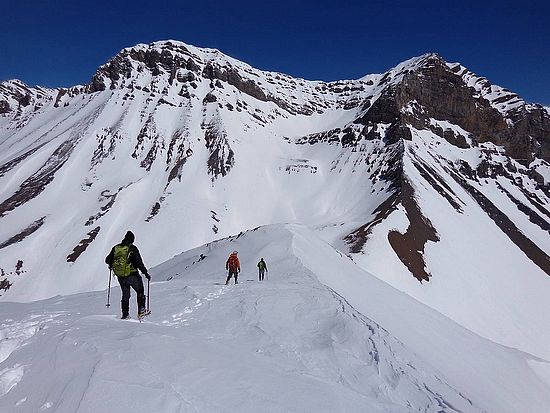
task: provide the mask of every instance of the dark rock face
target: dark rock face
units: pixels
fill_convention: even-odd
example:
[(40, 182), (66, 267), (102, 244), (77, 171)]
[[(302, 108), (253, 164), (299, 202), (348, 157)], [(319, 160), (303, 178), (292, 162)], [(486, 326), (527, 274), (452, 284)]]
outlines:
[(314, 133), (300, 138), (295, 140), (295, 143), (300, 145), (305, 144), (309, 144), (311, 145), (322, 142), (333, 143), (340, 143), (341, 128), (336, 128), (336, 129), (325, 131), (326, 132)]
[(110, 88), (115, 89), (120, 79), (130, 78), (132, 73), (132, 60), (138, 62), (143, 63), (151, 72), (155, 77), (162, 73), (161, 69), (170, 74), (169, 82), (172, 83), (177, 74), (177, 69), (187, 69), (193, 71), (199, 71), (199, 66), (190, 58), (186, 59), (185, 57), (177, 53), (173, 54), (165, 48), (169, 48), (189, 56), (192, 54), (184, 47), (174, 45), (168, 42), (162, 52), (155, 48), (123, 50), (106, 64), (99, 68), (87, 87), (87, 93), (93, 93), (99, 91), (105, 90), (107, 86), (104, 79), (109, 79), (111, 84)]
[(60, 106), (60, 102), (62, 98), (67, 92), (66, 90), (61, 88), (62, 89), (59, 89), (54, 105), (54, 107), (58, 107)]
[[(430, 119), (444, 120), (457, 125), (469, 133), (474, 143), (491, 142), (505, 147), (507, 155), (517, 160), (527, 163), (533, 160), (533, 155), (550, 160), (550, 115), (540, 106), (528, 109), (524, 106), (510, 113), (508, 119), (496, 109), (474, 89), (466, 85), (462, 77), (454, 71), (437, 55), (430, 55), (417, 70), (407, 72), (401, 82), (388, 86), (374, 103), (367, 102), (364, 107), (365, 111), (355, 122), (370, 127), (380, 123), (391, 124), (387, 138), (392, 143), (399, 139), (410, 139), (410, 134), (406, 131), (410, 125), (418, 129), (429, 129), (454, 145), (463, 148), (469, 147), (465, 137), (430, 124)], [(380, 80), (380, 84), (388, 83), (391, 78), (387, 75)], [(505, 100), (518, 96), (511, 94), (504, 96)]]
[[(145, 50), (140, 50), (132, 49), (128, 54), (133, 60), (145, 63), (148, 68), (152, 71), (153, 75), (157, 75), (160, 74), (160, 68), (162, 68), (169, 73), (172, 69), (183, 68), (187, 68), (187, 60), (183, 58), (180, 54), (173, 54), (165, 49), (159, 52), (157, 49), (150, 48)], [(184, 52), (185, 54), (189, 54), (189, 51), (180, 45), (179, 50)], [(168, 44), (166, 45), (172, 48), (176, 46)]]
[(84, 252), (85, 252), (89, 245), (93, 242), (100, 230), (99, 225), (87, 234), (87, 238), (81, 240), (80, 242), (66, 258), (67, 262), (75, 262), (80, 256)]
[(25, 107), (29, 105), (31, 101), (31, 96), (30, 94), (26, 94), (20, 98), (19, 102), (21, 106)]
[(204, 126), (205, 144), (210, 154), (207, 163), (209, 173), (212, 177), (212, 181), (219, 176), (226, 176), (234, 165), (234, 153), (230, 146), (225, 132), (217, 125), (213, 122), (211, 122)]
[(0, 290), (3, 290), (4, 292), (8, 291), (13, 284), (9, 282), (10, 281), (6, 278), (5, 278), (0, 281)]
[(203, 100), (203, 103), (213, 103), (217, 101), (217, 100), (216, 96), (212, 93), (208, 93)]
[(386, 132), (386, 141), (391, 144), (395, 143), (401, 140), (412, 140), (412, 135), (410, 130), (407, 125), (400, 122), (394, 122)]
[(213, 62), (208, 62), (205, 66), (202, 72), (203, 77), (210, 80), (213, 87), (215, 86), (219, 88), (223, 85), (218, 81), (226, 82), (233, 86), (241, 92), (254, 98), (264, 102), (273, 102), (282, 109), (287, 111), (292, 114), (301, 114), (310, 115), (315, 112), (312, 107), (293, 105), (277, 97), (266, 93), (254, 80), (243, 77), (239, 71), (232, 66), (228, 65), (221, 66), (217, 63)]
[(362, 116), (355, 120), (356, 124), (364, 125), (362, 134), (369, 139), (375, 139), (383, 137), (374, 132), (379, 124), (391, 124), (384, 137), (388, 144), (393, 144), (397, 142), (401, 139), (410, 140), (411, 134), (402, 117), (398, 101), (395, 97), (396, 91), (396, 87), (388, 87), (376, 101), (371, 105), (369, 100), (364, 107), (366, 111)]
[(443, 60), (434, 56), (419, 70), (406, 75), (403, 81), (397, 88), (395, 97), (399, 107), (404, 107), (411, 101), (416, 101), (424, 111), (424, 117), (417, 113), (407, 116), (407, 111), (404, 118), (407, 122), (420, 129), (425, 127), (429, 118), (445, 120), (455, 124), (472, 133), (481, 141), (491, 139), (494, 135), (506, 130), (508, 126), (503, 116), (484, 99), (474, 97), (475, 91), (467, 87), (461, 77), (451, 71)]
[(401, 203), (404, 207), (410, 224), (404, 235), (397, 231), (389, 231), (388, 238), (390, 244), (401, 261), (403, 262), (418, 281), (429, 281), (431, 275), (426, 269), (426, 264), (424, 258), (424, 254), (425, 244), (429, 241), (435, 242), (439, 241), (439, 237), (430, 220), (424, 216), (414, 197), (414, 190), (408, 179), (403, 179), (400, 193)]
[(546, 160), (550, 160), (550, 116), (542, 107), (538, 107), (530, 111), (522, 111), (520, 119), (513, 125), (509, 134), (502, 137), (503, 141), (506, 139), (508, 142), (502, 142), (506, 148), (509, 155), (517, 159), (524, 159), (528, 162), (532, 160), (532, 154)]
[(2, 114), (10, 112), (10, 107), (8, 102), (3, 100), (0, 100), (0, 114)]
[(354, 122), (365, 125), (381, 123), (393, 124), (400, 120), (400, 108), (395, 97), (396, 90), (393, 86), (389, 88), (385, 89), (381, 96), (371, 105), (370, 101), (367, 102), (366, 107), (366, 113)]
[[(155, 44), (150, 47), (139, 47), (123, 50), (104, 65), (99, 68), (86, 87), (85, 92), (92, 93), (106, 90), (108, 87), (112, 90), (127, 87), (131, 90), (135, 88), (150, 93), (155, 91), (144, 87), (139, 87), (133, 83), (131, 78), (133, 69), (139, 72), (147, 70), (155, 77), (163, 75), (168, 77), (168, 85), (173, 85), (175, 81), (185, 84), (180, 91), (180, 96), (191, 97), (187, 85), (194, 89), (198, 87), (197, 83), (204, 79), (209, 80), (211, 89), (223, 89), (225, 83), (234, 87), (242, 93), (264, 102), (273, 102), (280, 108), (292, 114), (301, 114), (310, 115), (316, 112), (321, 113), (326, 106), (318, 102), (308, 102), (304, 104), (293, 102), (278, 95), (272, 95), (260, 85), (254, 76), (257, 76), (253, 71), (233, 66), (230, 62), (202, 57), (195, 55), (182, 45), (165, 42), (161, 44)], [(355, 100), (349, 100), (347, 96), (350, 92), (361, 90), (362, 86), (354, 88), (347, 86), (341, 89), (343, 95), (342, 104), (349, 108), (355, 107), (360, 103)], [(289, 83), (296, 85), (296, 81), (290, 80)], [(267, 82), (274, 83), (272, 78)]]
[(87, 93), (92, 93), (105, 90), (107, 86), (104, 79), (105, 77), (111, 81), (110, 88), (115, 90), (117, 81), (124, 75), (130, 76), (131, 72), (131, 63), (120, 54), (112, 59), (105, 65), (100, 68), (92, 78), (87, 88)]
[(253, 81), (249, 79), (244, 79), (234, 67), (220, 66), (216, 63), (208, 62), (204, 68), (202, 73), (203, 77), (213, 80), (219, 80), (224, 81), (235, 87), (242, 92), (255, 98), (262, 101), (266, 101), (267, 97), (260, 87)]

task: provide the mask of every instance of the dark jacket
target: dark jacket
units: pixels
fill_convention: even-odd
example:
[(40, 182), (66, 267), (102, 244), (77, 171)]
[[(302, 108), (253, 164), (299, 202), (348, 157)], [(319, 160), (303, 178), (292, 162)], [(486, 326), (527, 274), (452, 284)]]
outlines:
[[(132, 266), (137, 270), (133, 272), (137, 273), (138, 268), (143, 274), (147, 275), (148, 271), (144, 265), (140, 254), (138, 248), (132, 244), (128, 244), (124, 239), (119, 245), (129, 245), (130, 252), (129, 253), (129, 259)], [(110, 253), (105, 259), (105, 263), (111, 268), (114, 260), (114, 250), (115, 246), (113, 246)]]

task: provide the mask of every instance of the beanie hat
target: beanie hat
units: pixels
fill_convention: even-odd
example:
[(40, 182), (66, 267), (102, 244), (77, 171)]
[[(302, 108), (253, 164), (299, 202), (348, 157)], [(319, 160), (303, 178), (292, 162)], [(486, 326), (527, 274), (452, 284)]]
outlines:
[(135, 235), (130, 231), (128, 231), (123, 239), (129, 243), (133, 243), (135, 239)]

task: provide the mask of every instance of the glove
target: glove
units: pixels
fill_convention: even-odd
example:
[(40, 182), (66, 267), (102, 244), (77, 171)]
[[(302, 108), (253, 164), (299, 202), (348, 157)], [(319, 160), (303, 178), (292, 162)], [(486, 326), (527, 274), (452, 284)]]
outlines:
[(151, 277), (148, 273), (145, 273), (145, 276), (148, 281), (152, 278)]

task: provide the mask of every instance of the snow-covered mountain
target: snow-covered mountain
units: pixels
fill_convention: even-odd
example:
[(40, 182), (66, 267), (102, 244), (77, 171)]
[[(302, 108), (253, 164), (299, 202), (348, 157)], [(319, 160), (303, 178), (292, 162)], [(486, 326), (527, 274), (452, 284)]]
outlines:
[[(16, 80), (0, 83), (0, 276), (1, 301), (26, 301), (105, 288), (108, 276), (102, 259), (128, 229), (133, 230), (147, 266), (159, 265), (180, 252), (262, 225), (298, 222), (354, 261), (357, 266), (484, 338), (550, 360), (546, 314), (550, 314), (550, 237), (550, 117), (547, 107), (524, 102), (519, 96), (480, 77), (457, 63), (448, 63), (434, 53), (407, 60), (387, 72), (352, 80), (328, 82), (299, 80), (283, 74), (257, 70), (216, 50), (197, 48), (174, 40), (126, 48), (99, 69), (89, 84), (68, 89), (31, 88)], [(371, 299), (368, 289), (358, 289), (367, 301)]]

